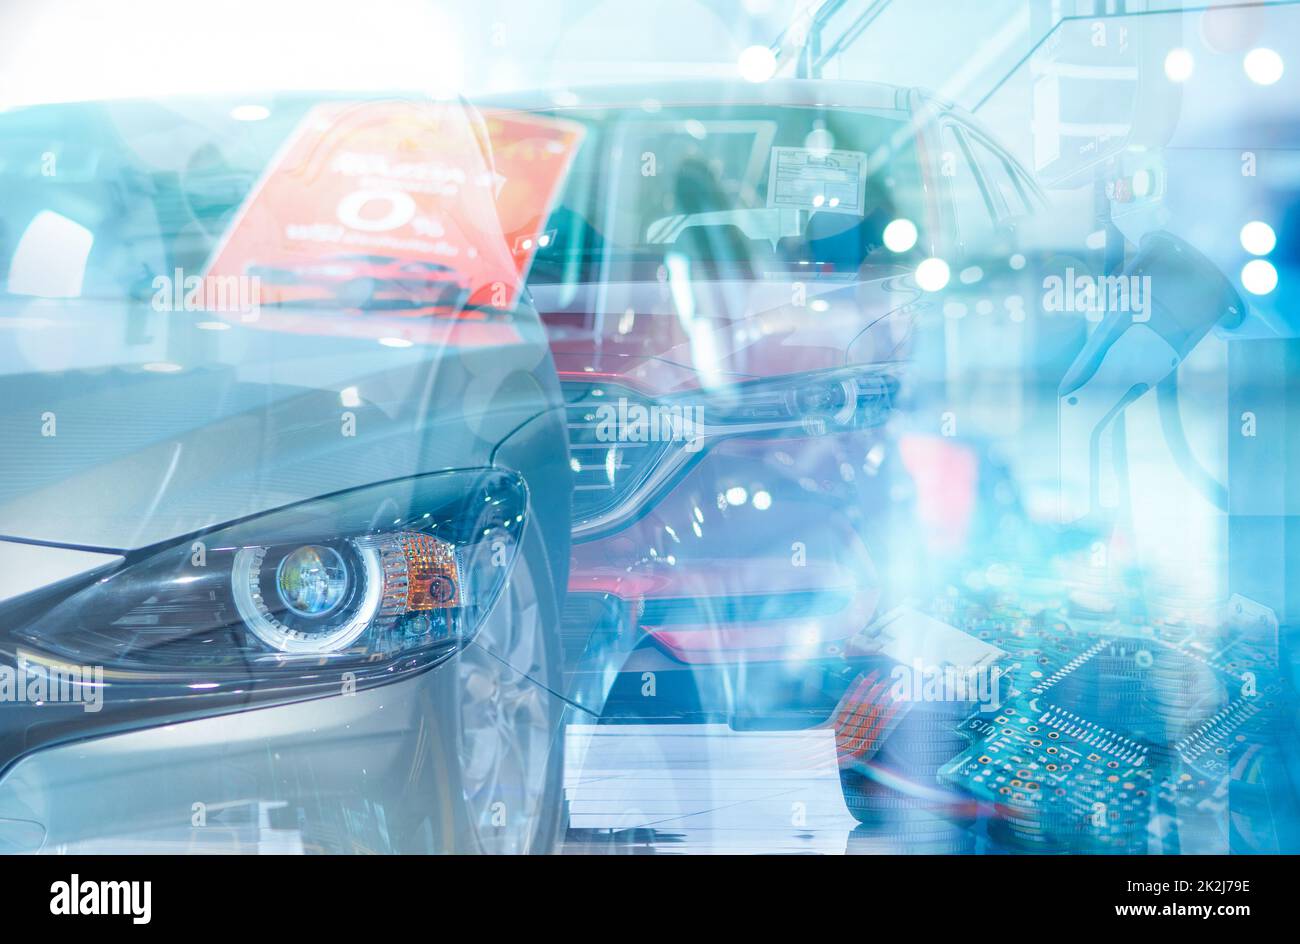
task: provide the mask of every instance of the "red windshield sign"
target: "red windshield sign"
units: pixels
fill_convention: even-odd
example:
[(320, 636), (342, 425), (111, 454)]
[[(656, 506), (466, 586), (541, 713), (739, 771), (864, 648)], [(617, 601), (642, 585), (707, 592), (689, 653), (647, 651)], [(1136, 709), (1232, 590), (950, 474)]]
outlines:
[(481, 113), (461, 103), (390, 102), (320, 104), (305, 117), (241, 208), (212, 257), (207, 276), (258, 278), (262, 326), (300, 331), (314, 320), (304, 313), (325, 307), (364, 313), (366, 322), (440, 313), (472, 318), (511, 308), (534, 255), (552, 237), (542, 229), (583, 133), (580, 125), (512, 112)]

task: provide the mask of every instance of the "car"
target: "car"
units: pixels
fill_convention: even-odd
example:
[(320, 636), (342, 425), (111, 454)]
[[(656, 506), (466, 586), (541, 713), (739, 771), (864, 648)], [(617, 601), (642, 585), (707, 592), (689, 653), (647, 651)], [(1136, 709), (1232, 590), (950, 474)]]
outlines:
[[(300, 190), (281, 149), (289, 140), (329, 149), (351, 140), (348, 122), (360, 114), (372, 131), (396, 120), (405, 128), (403, 155), (482, 164), (469, 107), (408, 99), (366, 102), (300, 95), (268, 98), (264, 123), (237, 121), (239, 101), (208, 97), (31, 106), (0, 114), (0, 333), (0, 768), (0, 848), (16, 852), (549, 852), (563, 836), (559, 616), (567, 586), (570, 488), (562, 395), (538, 314), (516, 290), (484, 325), (390, 326), (382, 337), (354, 329), (332, 298), (278, 307), (261, 299), (246, 267), (280, 259), (287, 203), (299, 224), (332, 217), (336, 193), (319, 180)], [(513, 268), (510, 233), (484, 226), (459, 249)], [(425, 265), (420, 281), (477, 283), (484, 272), (404, 251), (405, 265)], [(489, 198), (468, 189), (438, 205), (444, 215), (478, 213)], [(297, 241), (298, 258), (336, 265), (336, 240), (312, 249)], [(367, 253), (364, 271), (390, 271)]]
[[(906, 601), (923, 577), (926, 522), (913, 514), (919, 489), (947, 504), (937, 524), (964, 538), (972, 525), (982, 459), (944, 429), (898, 425), (898, 410), (934, 365), (917, 361), (916, 336), (944, 328), (940, 305), (973, 280), (982, 293), (1019, 278), (1014, 229), (1045, 205), (1031, 177), (966, 113), (921, 91), (876, 84), (776, 78), (764, 83), (704, 81), (576, 89), (489, 100), (484, 108), (523, 111), (581, 124), (587, 133), (527, 285), (546, 325), (565, 396), (574, 485), (572, 565), (563, 627), (568, 697), (605, 721), (723, 721), (737, 728), (803, 728), (853, 717), (868, 664), (854, 655), (855, 640), (882, 614)], [(843, 758), (850, 809), (864, 816), (858, 755)]]

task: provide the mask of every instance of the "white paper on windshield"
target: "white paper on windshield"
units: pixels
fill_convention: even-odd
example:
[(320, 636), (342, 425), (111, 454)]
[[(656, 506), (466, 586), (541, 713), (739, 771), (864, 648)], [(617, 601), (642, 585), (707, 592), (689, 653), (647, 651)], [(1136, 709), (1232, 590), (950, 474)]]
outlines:
[(793, 147), (773, 147), (770, 163), (767, 199), (768, 207), (844, 213), (860, 216), (864, 215), (867, 155), (862, 152), (839, 150), (816, 150)]

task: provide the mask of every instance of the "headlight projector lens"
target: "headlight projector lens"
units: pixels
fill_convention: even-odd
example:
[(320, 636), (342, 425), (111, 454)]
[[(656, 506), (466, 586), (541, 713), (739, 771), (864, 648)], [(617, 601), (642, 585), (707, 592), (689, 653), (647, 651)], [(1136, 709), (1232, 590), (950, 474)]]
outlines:
[(232, 569), (232, 587), (235, 606), (250, 631), (274, 650), (288, 654), (322, 654), (340, 651), (356, 641), (378, 613), (384, 588), (384, 577), (377, 552), (369, 547), (345, 546), (346, 557), (334, 548), (323, 545), (303, 545), (278, 550), (261, 547), (244, 547), (236, 553)]
[(289, 610), (300, 616), (310, 618), (323, 617), (337, 609), (345, 599), (349, 586), (348, 571), (345, 563), (337, 551), (325, 546), (310, 545), (299, 548), (288, 555), (278, 565), (276, 579), (280, 599)]

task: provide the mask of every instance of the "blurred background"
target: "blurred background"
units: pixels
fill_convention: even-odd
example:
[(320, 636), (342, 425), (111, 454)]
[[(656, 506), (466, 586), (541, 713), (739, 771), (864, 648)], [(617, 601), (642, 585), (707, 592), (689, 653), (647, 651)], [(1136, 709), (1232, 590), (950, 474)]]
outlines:
[[(1289, 630), (1300, 622), (1300, 419), (1295, 394), (1300, 357), (1300, 2), (1182, 3), (1171, 0), (614, 0), (446, 3), (411, 0), (247, 2), (10, 0), (0, 12), (0, 109), (85, 99), (214, 94), (256, 102), (283, 90), (414, 91), (492, 101), (535, 90), (555, 107), (584, 105), (577, 89), (681, 80), (763, 83), (793, 79), (919, 87), (968, 114), (1043, 192), (1045, 211), (1017, 223), (1011, 268), (1025, 273), (1018, 285), (986, 279), (977, 266), (953, 273), (939, 304), (919, 317), (904, 409), (891, 420), (892, 436), (952, 437), (952, 423), (978, 463), (997, 467), (1004, 488), (1014, 488), (1016, 513), (1033, 530), (1090, 521), (1089, 528), (1016, 541), (1014, 551), (964, 546), (953, 585), (974, 592), (1028, 589), (1055, 555), (1076, 555), (1078, 567), (1050, 589), (1079, 608), (1089, 587), (1102, 597), (1091, 613), (1181, 625), (1236, 600), (1265, 615), (1282, 678), (1290, 672)], [(699, 849), (818, 849), (888, 852), (912, 822), (873, 832), (843, 805), (833, 749), (820, 728), (754, 735), (725, 724), (611, 727), (586, 717), (569, 728), (569, 798), (574, 852), (610, 839), (636, 849), (697, 839)], [(1152, 329), (1178, 356), (1151, 370), (1124, 325), (1044, 301), (1051, 275), (1160, 271), (1164, 256), (1134, 270), (1153, 233), (1169, 234), (1200, 256), (1150, 312)], [(1268, 805), (1277, 847), (1295, 849), (1294, 764), (1281, 760)], [(1103, 362), (1112, 369), (1084, 427), (1068, 430), (1070, 408)], [(884, 573), (924, 596), (934, 572), (896, 556)], [(974, 851), (968, 833), (945, 826), (932, 849)], [(1216, 292), (1236, 298), (1232, 310), (1196, 308)], [(1227, 849), (1229, 828), (1216, 828), (1205, 849)], [(941, 531), (946, 511), (932, 507), (916, 512)]]

